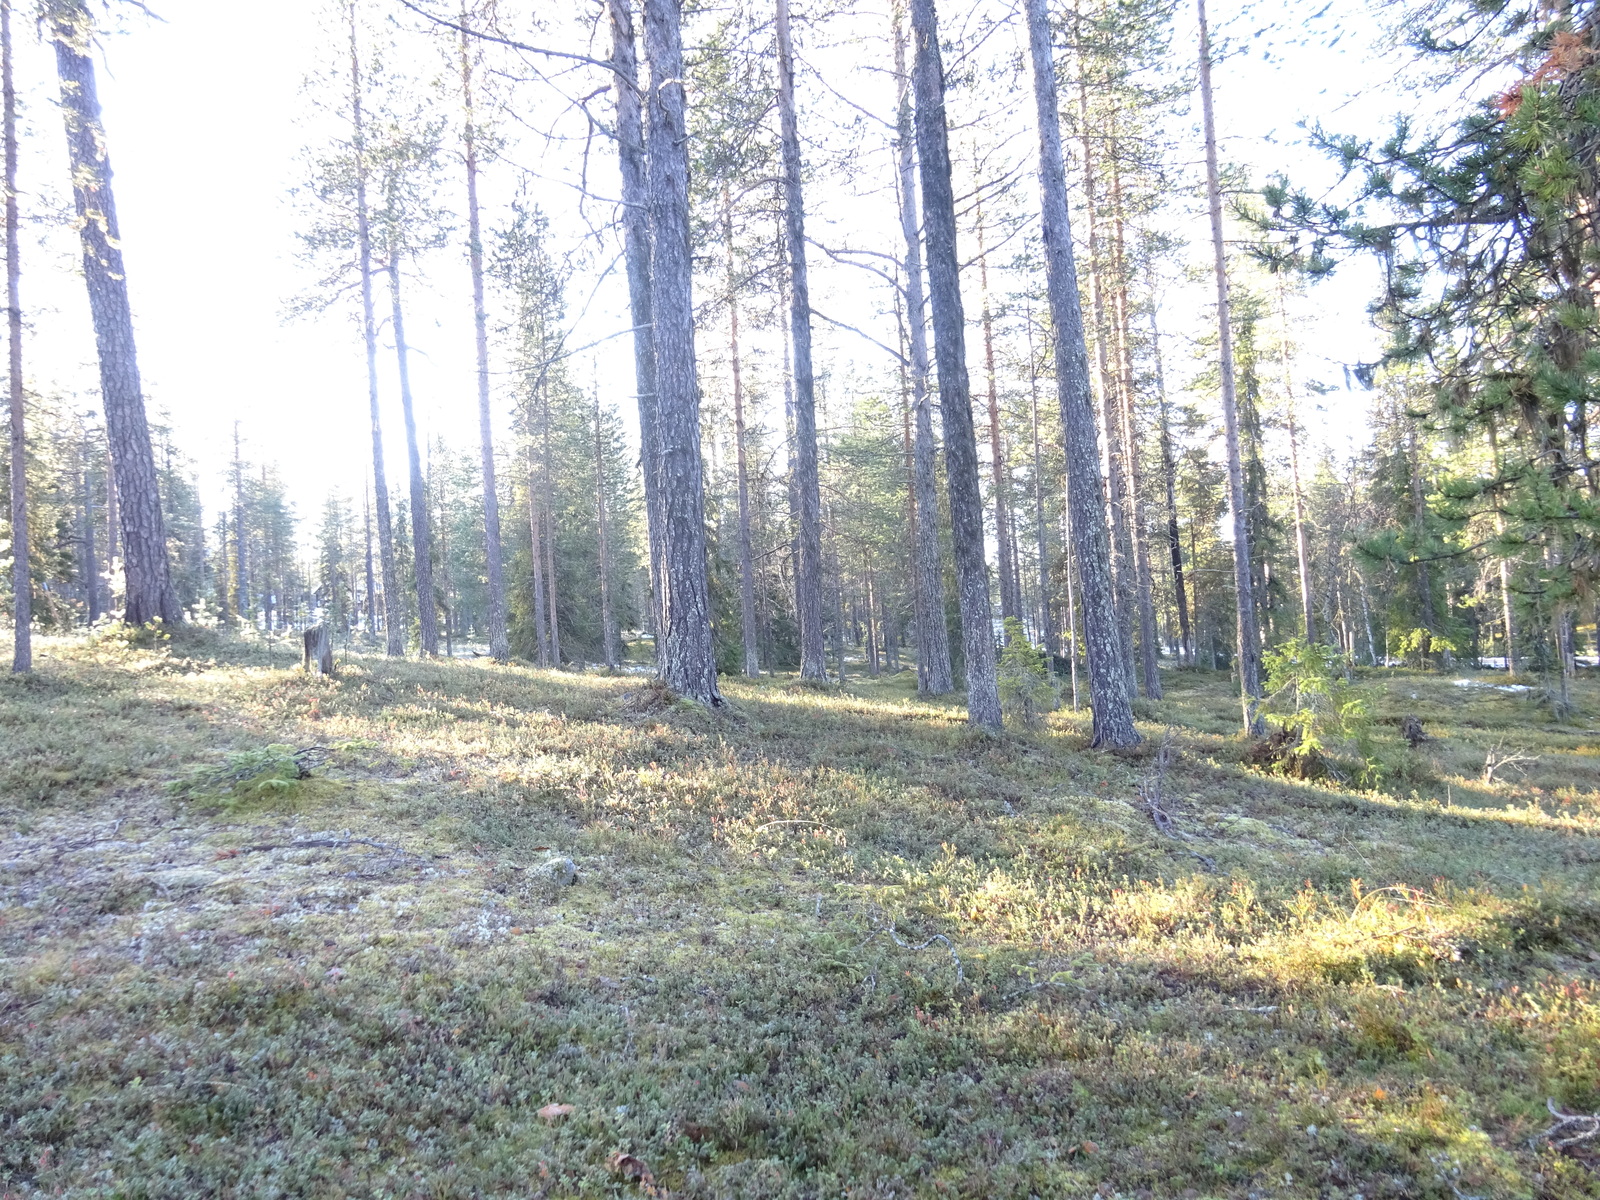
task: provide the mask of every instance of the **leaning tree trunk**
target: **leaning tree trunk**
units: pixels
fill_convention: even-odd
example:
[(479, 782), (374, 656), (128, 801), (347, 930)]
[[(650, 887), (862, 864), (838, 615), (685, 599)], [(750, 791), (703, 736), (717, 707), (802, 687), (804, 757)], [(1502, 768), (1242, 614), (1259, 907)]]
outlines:
[(54, 41), (84, 273), (96, 337), (104, 411), (120, 509), (125, 594), (124, 622), (136, 626), (158, 619), (166, 624), (179, 624), (182, 616), (171, 581), (161, 500), (137, 362), (132, 320), (109, 162), (90, 50), (92, 23), (85, 0), (54, 0), (49, 15), (50, 36)]
[(1199, 27), (1199, 81), (1203, 113), (1207, 183), (1217, 297), (1221, 385), (1233, 534), (1233, 553), (1237, 620), (1236, 625), (1238, 664), (1244, 727), (1252, 735), (1260, 731), (1259, 703), (1262, 696), (1260, 640), (1255, 607), (1248, 510), (1245, 495), (1233, 353), (1229, 288), (1226, 264), (1219, 169), (1210, 77), (1211, 55), (1204, 0), (1197, 0)]
[(0, 100), (3, 104), (3, 122), (7, 288), (6, 295), (8, 333), (11, 551), (13, 558), (14, 672), (23, 673), (32, 669), (31, 626), (32, 597), (26, 475), (26, 432), (22, 353), (22, 316), (20, 304), (20, 247), (17, 190), (18, 148), (11, 26), (11, 0), (0, 0)]
[(645, 49), (650, 69), (648, 143), (648, 187), (652, 255), (651, 306), (654, 313), (662, 517), (662, 582), (660, 676), (670, 689), (702, 703), (720, 705), (711, 622), (700, 437), (699, 391), (696, 376), (688, 195), (689, 171), (680, 0), (645, 0)]
[(399, 251), (392, 248), (388, 263), (391, 304), (391, 319), (397, 358), (397, 368), (408, 455), (410, 514), (413, 548), (413, 569), (418, 600), (419, 636), (422, 655), (436, 657), (438, 650), (436, 599), (433, 580), (430, 517), (417, 433), (409, 373), (409, 349), (405, 339), (399, 268)]
[(1055, 340), (1056, 373), (1064, 436), (1071, 532), (1078, 567), (1096, 746), (1130, 746), (1141, 740), (1133, 721), (1130, 680), (1114, 602), (1109, 566), (1108, 535), (1082, 314), (1074, 260), (1059, 123), (1056, 75), (1045, 0), (1026, 0), (1040, 145), (1040, 185), (1048, 290)]
[(396, 657), (405, 654), (405, 627), (398, 584), (392, 522), (382, 434), (377, 363), (378, 346), (372, 278), (373, 274), (372, 237), (367, 192), (369, 166), (366, 157), (365, 126), (355, 0), (350, 0), (349, 12), (352, 98), (351, 117), (355, 170), (357, 247), (368, 385), (369, 419), (373, 466), (373, 490), (376, 513), (387, 656)]
[(956, 246), (956, 221), (944, 96), (944, 80), (934, 0), (912, 0), (910, 8), (914, 48), (915, 119), (921, 174), (929, 280), (946, 457), (947, 484), (963, 634), (970, 723), (997, 731), (1003, 724), (996, 675), (996, 654), (985, 555), (979, 468), (965, 355), (965, 330)]
[(822, 609), (822, 568), (821, 509), (814, 393), (809, 296), (799, 142), (796, 116), (792, 43), (790, 38), (788, 0), (776, 0), (775, 22), (778, 56), (778, 97), (782, 154), (786, 235), (790, 274), (790, 296), (794, 385), (795, 493), (797, 508), (796, 608), (800, 635), (800, 676), (811, 679), (826, 679)]
[(490, 378), (480, 207), (478, 193), (478, 153), (472, 63), (466, 12), (463, 8), (461, 40), (461, 79), (464, 110), (463, 143), (467, 192), (469, 262), (472, 281), (485, 530), (487, 606), (490, 654), (498, 662), (508, 662), (510, 654), (507, 630), (506, 596), (502, 558), (501, 524), (491, 415)]
[(896, 73), (899, 93), (897, 127), (900, 209), (903, 240), (910, 379), (915, 428), (913, 447), (913, 485), (916, 524), (913, 550), (918, 638), (918, 692), (927, 695), (943, 695), (954, 689), (940, 548), (934, 436), (931, 407), (919, 207), (915, 186), (914, 134), (910, 76), (905, 64), (905, 40), (897, 9), (894, 28)]

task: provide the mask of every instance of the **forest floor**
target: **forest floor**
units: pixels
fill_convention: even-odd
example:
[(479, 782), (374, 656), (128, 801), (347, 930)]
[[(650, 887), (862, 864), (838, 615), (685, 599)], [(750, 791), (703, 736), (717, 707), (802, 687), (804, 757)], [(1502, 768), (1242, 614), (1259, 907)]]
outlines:
[[(1227, 677), (1169, 672), (1167, 700), (1141, 705), (1146, 746), (1123, 755), (1087, 751), (1083, 715), (1053, 713), (1043, 729), (988, 739), (966, 731), (956, 706), (918, 702), (906, 674), (830, 691), (728, 679), (725, 713), (674, 704), (639, 677), (351, 657), (330, 681), (269, 664), (264, 649), (188, 635), (183, 647), (143, 648), (120, 637), (45, 641), (35, 677), (0, 681), (0, 1194), (141, 1197), (1028, 1197), (1600, 1197), (1600, 1138), (1553, 1145), (1600, 1125), (1551, 1117), (1600, 1109), (1600, 682), (1579, 683), (1580, 716), (1555, 725), (1528, 694), (1454, 684), (1456, 676), (1387, 672), (1371, 680), (1392, 783), (1366, 792), (1265, 776), (1249, 766)], [(1481, 779), (1486, 754), (1537, 754), (1492, 784)], [(1432, 740), (1407, 750), (1396, 724), (1416, 714)]]

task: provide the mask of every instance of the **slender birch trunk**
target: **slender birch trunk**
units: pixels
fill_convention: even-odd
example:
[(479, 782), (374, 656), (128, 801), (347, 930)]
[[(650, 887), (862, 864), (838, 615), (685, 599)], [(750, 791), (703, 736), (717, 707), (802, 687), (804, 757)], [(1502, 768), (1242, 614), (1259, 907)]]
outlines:
[(652, 251), (652, 309), (655, 319), (661, 494), (663, 513), (663, 578), (661, 677), (670, 689), (704, 704), (720, 705), (710, 611), (698, 392), (695, 363), (688, 193), (689, 171), (679, 0), (645, 0), (645, 47), (650, 69), (648, 145), (648, 173)]
[(895, 64), (898, 92), (897, 137), (900, 211), (903, 241), (911, 398), (915, 422), (913, 462), (913, 487), (916, 522), (913, 550), (916, 589), (918, 644), (918, 692), (925, 695), (944, 695), (954, 690), (940, 547), (934, 436), (929, 385), (929, 362), (919, 207), (916, 191), (915, 141), (911, 80), (906, 65), (906, 39), (898, 6), (894, 15)]
[(611, 584), (611, 559), (609, 537), (609, 524), (606, 500), (606, 479), (603, 430), (599, 391), (596, 386), (594, 409), (597, 524), (598, 541), (597, 552), (601, 603), (602, 657), (607, 668), (616, 669), (619, 660)]
[(1289, 345), (1289, 325), (1284, 281), (1280, 273), (1276, 284), (1281, 329), (1280, 346), (1280, 360), (1287, 413), (1287, 429), (1289, 436), (1293, 514), (1300, 596), (1305, 639), (1308, 643), (1317, 639), (1311, 587), (1309, 546), (1299, 460), (1299, 433)]
[[(83, 511), (83, 573), (86, 585), (85, 596), (88, 621), (91, 627), (102, 615), (91, 474), (85, 461), (84, 449), (87, 439), (87, 430), (80, 425), (77, 459), (77, 467)], [(222, 519), (223, 540), (225, 549), (227, 523), (225, 513)]]
[(467, 8), (463, 6), (461, 14), (460, 56), (463, 109), (463, 143), (467, 196), (469, 266), (472, 280), (479, 428), (485, 533), (487, 610), (490, 654), (495, 661), (506, 663), (510, 656), (507, 623), (500, 512), (492, 422), (488, 339), (484, 279), (483, 247), (478, 186), (478, 136)]
[(733, 225), (731, 191), (725, 183), (723, 189), (723, 236), (727, 252), (726, 281), (729, 312), (729, 339), (735, 430), (738, 506), (738, 523), (742, 642), (744, 654), (744, 671), (747, 677), (754, 678), (760, 674), (749, 497), (742, 367), (740, 354), (738, 289), (733, 250)]
[(1115, 609), (1109, 565), (1108, 536), (1082, 315), (1074, 258), (1059, 126), (1057, 84), (1045, 0), (1026, 0), (1040, 146), (1039, 174), (1048, 290), (1055, 340), (1055, 363), (1065, 447), (1071, 532), (1079, 571), (1096, 746), (1129, 746), (1141, 740), (1133, 724), (1130, 681)]
[(430, 520), (426, 486), (418, 441), (409, 370), (409, 348), (405, 338), (398, 249), (392, 247), (387, 266), (391, 303), (391, 322), (396, 351), (398, 376), (408, 456), (410, 513), (413, 548), (413, 566), (418, 602), (420, 649), (425, 658), (436, 656), (438, 652), (438, 630), (433, 571)]
[(1045, 495), (1046, 491), (1039, 417), (1038, 365), (1033, 338), (1033, 325), (1031, 315), (1028, 324), (1028, 351), (1034, 492), (1040, 607), (1040, 637), (1046, 651), (1050, 674), (1054, 677), (1054, 665), (1059, 649), (1052, 605)]
[(138, 365), (126, 274), (91, 50), (93, 26), (86, 0), (56, 0), (48, 15), (49, 35), (55, 46), (62, 110), (65, 120), (75, 209), (82, 249), (82, 260), (96, 339), (108, 443), (119, 500), (124, 584), (124, 622), (139, 626), (156, 619), (172, 626), (183, 618), (171, 582), (165, 526)]
[(1119, 415), (1127, 491), (1126, 523), (1134, 557), (1134, 583), (1139, 629), (1138, 646), (1142, 687), (1147, 698), (1159, 699), (1163, 696), (1159, 673), (1159, 642), (1154, 607), (1154, 587), (1148, 545), (1144, 485), (1135, 399), (1135, 377), (1132, 353), (1131, 310), (1128, 287), (1130, 274), (1126, 260), (1124, 203), (1116, 120), (1112, 125), (1111, 170), (1111, 193), (1113, 224), (1113, 267), (1116, 283), (1114, 318), (1121, 375)]
[(1233, 535), (1233, 552), (1237, 621), (1236, 635), (1243, 722), (1247, 734), (1260, 732), (1259, 702), (1261, 698), (1261, 648), (1255, 608), (1249, 518), (1245, 496), (1232, 340), (1231, 315), (1224, 237), (1220, 179), (1211, 86), (1211, 52), (1204, 0), (1196, 0), (1199, 23), (1199, 81), (1203, 113), (1208, 198), (1213, 247), (1218, 316), (1221, 386)]
[(795, 400), (795, 492), (798, 505), (798, 548), (796, 605), (801, 645), (800, 675), (804, 678), (825, 678), (821, 585), (822, 567), (821, 516), (808, 279), (800, 157), (795, 100), (794, 71), (788, 0), (776, 0), (775, 19), (778, 59), (778, 88), (787, 246), (790, 275), (790, 294)]
[(1009, 486), (1000, 421), (992, 314), (989, 289), (984, 219), (980, 205), (977, 212), (978, 259), (982, 307), (980, 323), (984, 347), (995, 519), (1000, 598), (1002, 619), (1009, 617), (1021, 618), (1020, 582), (1015, 571), (1013, 535), (1009, 509)]
[[(1088, 67), (1079, 32), (1077, 101), (1085, 203), (1084, 212), (1087, 235), (1087, 264), (1095, 360), (1097, 369), (1100, 429), (1104, 439), (1102, 462), (1107, 486), (1110, 564), (1114, 609), (1129, 689), (1135, 688), (1135, 650), (1132, 629), (1135, 602), (1133, 554), (1128, 536), (1126, 488), (1121, 426), (1117, 416), (1116, 385), (1110, 355), (1100, 237), (1100, 221), (1096, 161), (1090, 134), (1090, 112), (1088, 100)], [(1079, 14), (1075, 3), (1073, 13), (1076, 25)]]
[[(1508, 675), (1515, 676), (1517, 672), (1510, 566), (1508, 561), (1503, 555), (1499, 557), (1499, 575), (1500, 597), (1505, 634), (1506, 668)], [(1500, 471), (1500, 459), (1495, 421), (1491, 415), (1488, 427), (1488, 438), (1494, 470), (1497, 477)], [(1496, 516), (1496, 532), (1503, 534), (1505, 525), (1504, 516)], [(1597, 635), (1600, 635), (1600, 623), (1597, 623)]]
[(985, 557), (979, 469), (965, 356), (965, 330), (956, 246), (956, 222), (944, 94), (945, 87), (934, 0), (911, 0), (910, 10), (914, 47), (915, 119), (920, 166), (926, 245), (946, 459), (946, 470), (962, 625), (969, 721), (975, 726), (998, 731), (1003, 723), (996, 676), (996, 652)]
[(384, 606), (386, 652), (389, 657), (403, 656), (407, 644), (397, 574), (390, 503), (382, 434), (377, 363), (378, 342), (372, 279), (374, 275), (370, 213), (367, 195), (369, 168), (366, 156), (365, 126), (356, 1), (349, 3), (352, 147), (355, 165), (357, 245), (367, 377), (373, 469), (373, 483)]
[[(608, 0), (612, 37), (612, 63), (617, 109), (617, 137), (620, 172), (624, 253), (632, 323), (649, 571), (652, 632), (658, 636), (662, 626), (661, 611), (664, 514), (660, 492), (661, 462), (657, 410), (656, 361), (652, 320), (650, 218), (643, 119), (643, 95), (638, 82), (637, 50), (631, 0)], [(659, 653), (659, 636), (655, 637), (655, 650)]]
[(551, 667), (549, 629), (546, 614), (545, 575), (542, 530), (543, 523), (531, 410), (530, 412), (528, 459), (528, 512), (530, 532), (530, 552), (537, 664), (542, 667)]
[(374, 575), (372, 513), (370, 493), (369, 489), (364, 489), (364, 554), (366, 610), (364, 616), (368, 635), (375, 637), (377, 632), (376, 617), (376, 591)]
[(549, 388), (547, 384), (540, 389), (542, 401), (542, 511), (544, 519), (543, 542), (545, 561), (546, 595), (551, 665), (559, 669), (563, 662), (560, 638), (559, 608), (557, 591), (556, 528), (553, 459), (551, 443), (551, 417)]
[(3, 105), (5, 215), (6, 295), (8, 334), (11, 552), (13, 559), (13, 611), (14, 641), (13, 672), (22, 673), (32, 670), (31, 622), (33, 617), (27, 482), (27, 453), (20, 292), (21, 265), (17, 189), (18, 159), (17, 120), (11, 25), (12, 0), (0, 0), (0, 101)]
[(1166, 509), (1166, 535), (1172, 571), (1180, 634), (1180, 661), (1195, 666), (1195, 649), (1191, 629), (1176, 492), (1177, 469), (1170, 428), (1169, 400), (1166, 391), (1153, 285), (1151, 290), (1150, 331), (1158, 401), (1159, 444), (1161, 456)]
[(234, 434), (233, 480), (234, 484), (234, 528), (235, 538), (234, 583), (235, 614), (241, 626), (247, 624), (249, 611), (247, 592), (246, 508), (244, 495), (240, 433), (240, 422), (236, 420)]

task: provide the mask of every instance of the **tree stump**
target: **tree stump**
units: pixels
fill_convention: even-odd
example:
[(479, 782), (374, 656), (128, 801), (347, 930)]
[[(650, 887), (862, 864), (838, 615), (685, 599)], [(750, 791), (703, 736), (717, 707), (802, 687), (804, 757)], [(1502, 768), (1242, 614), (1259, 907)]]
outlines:
[(314, 662), (320, 675), (331, 677), (335, 674), (332, 639), (328, 628), (323, 624), (304, 630), (304, 644), (303, 667), (309, 674)]

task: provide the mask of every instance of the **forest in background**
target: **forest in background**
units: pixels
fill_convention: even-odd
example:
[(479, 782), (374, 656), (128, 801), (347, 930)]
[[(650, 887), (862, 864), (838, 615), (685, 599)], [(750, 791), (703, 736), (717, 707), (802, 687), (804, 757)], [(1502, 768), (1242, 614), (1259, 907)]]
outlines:
[[(676, 46), (638, 39), (626, 4), (566, 22), (499, 4), (332, 3), (321, 14), (326, 71), (306, 80), (308, 142), (296, 197), (308, 283), (289, 319), (352, 322), (351, 355), (367, 354), (374, 453), (319, 499), (292, 496), (237, 423), (231, 463), (196, 463), (178, 430), (145, 422), (125, 278), (114, 268), (110, 168), (93, 98), (94, 5), (52, 0), (39, 27), (56, 49), (107, 404), (18, 385), (6, 470), (31, 537), (7, 578), (13, 604), (25, 573), (38, 628), (63, 631), (121, 614), (278, 632), (326, 622), (342, 642), (430, 654), (471, 648), (552, 665), (651, 659), (654, 631), (695, 625), (696, 695), (714, 696), (705, 670), (828, 677), (915, 668), (925, 694), (994, 674), (986, 657), (1012, 619), (1075, 707), (1111, 685), (1159, 698), (1159, 663), (1236, 669), (1250, 710), (1262, 691), (1258, 655), (1286, 644), (1329, 645), (1346, 665), (1490, 663), (1543, 678), (1557, 710), (1598, 626), (1590, 591), (1595, 491), (1585, 398), (1594, 371), (1589, 107), (1595, 25), (1589, 6), (1432, 5), (1424, 34), (1406, 4), (1377, 5), (1420, 86), (1467, 76), (1480, 96), (1427, 130), (1402, 120), (1384, 142), (1309, 132), (1344, 173), (1333, 193), (1307, 195), (1294, 179), (1247, 180), (1185, 135), (1212, 52), (1175, 40), (1179, 7), (1164, 0), (1041, 8), (1045, 58), (1028, 65), (1023, 13), (921, 9), (802, 14), (743, 5), (663, 10)], [(479, 345), (478, 422), (463, 379), (457, 419), (419, 435), (407, 373), (406, 311), (442, 271), (472, 274)], [(1349, 364), (1359, 389), (1324, 399), (1327, 384), (1300, 375), (1299, 338), (1323, 277), (1354, 256), (1377, 256), (1386, 286), (1371, 310), (1390, 342), (1383, 362)], [(1208, 194), (1225, 304), (1210, 336), (1162, 335), (1176, 239), (1201, 241)], [(1039, 204), (1039, 62), (1048, 61), (1071, 219), (1074, 295), (1052, 290)], [(552, 229), (532, 148), (567, 154), (582, 141), (584, 229)], [(628, 271), (637, 324), (580, 347), (568, 337), (605, 276)], [(829, 87), (840, 61), (870, 46), (898, 105), (872, 112)], [(806, 272), (822, 260), (857, 270), (860, 293), (843, 321), (810, 304)], [(634, 342), (639, 396), (602, 395), (594, 361)], [(880, 356), (876, 369), (812, 358), (812, 333), (842, 330)], [(807, 227), (807, 198), (843, 192), (871, 217)], [(693, 348), (651, 416), (649, 374), (665, 346)], [(668, 76), (676, 52), (686, 85), (677, 109), (637, 80)], [(1352, 456), (1327, 434), (1361, 409), (1371, 428)], [(1074, 517), (1068, 464), (1076, 447), (1096, 465)], [(677, 121), (682, 162), (658, 167), (657, 129)], [(663, 463), (692, 444), (700, 461), (654, 484)], [(405, 435), (406, 478), (385, 478), (389, 446)], [(96, 301), (96, 270), (120, 285), (121, 305)], [(1066, 426), (1070, 392), (1090, 408), (1093, 426)], [(665, 296), (682, 329), (643, 320)], [(1085, 358), (1082, 381), (1059, 368), (1063, 347)], [(682, 528), (654, 492), (691, 502)], [(660, 421), (679, 449), (651, 447)]]

